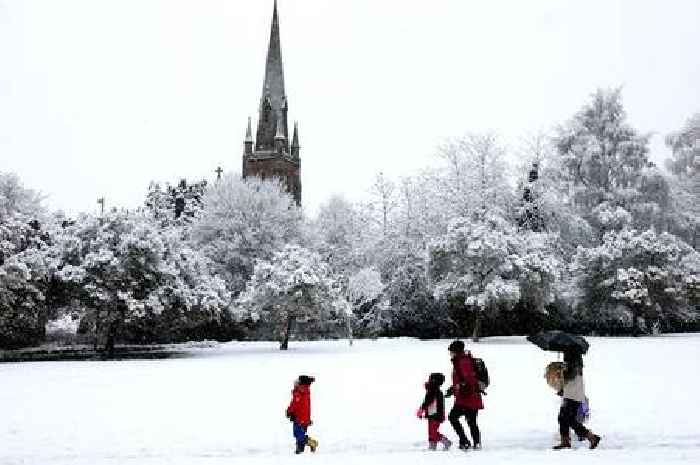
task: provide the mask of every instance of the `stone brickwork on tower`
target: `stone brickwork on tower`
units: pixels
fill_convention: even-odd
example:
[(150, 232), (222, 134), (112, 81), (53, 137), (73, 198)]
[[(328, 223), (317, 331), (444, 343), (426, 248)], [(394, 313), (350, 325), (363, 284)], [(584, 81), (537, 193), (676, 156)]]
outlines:
[(259, 109), (258, 122), (255, 142), (252, 137), (252, 126), (249, 118), (243, 157), (243, 177), (256, 176), (264, 179), (279, 177), (282, 181), (294, 198), (297, 204), (301, 206), (301, 186), (298, 126), (295, 124), (293, 137), (290, 145), (287, 120), (288, 104), (285, 89), (277, 4), (275, 0), (274, 5), (269, 45), (267, 55), (264, 80)]

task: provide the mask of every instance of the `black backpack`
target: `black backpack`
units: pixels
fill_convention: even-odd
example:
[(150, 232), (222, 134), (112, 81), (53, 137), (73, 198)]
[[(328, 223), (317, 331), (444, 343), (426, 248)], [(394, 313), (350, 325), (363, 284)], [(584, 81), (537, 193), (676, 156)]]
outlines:
[(485, 390), (489, 387), (490, 381), (488, 371), (485, 362), (480, 358), (473, 358), (473, 366), (476, 377), (477, 378), (479, 391), (485, 394)]

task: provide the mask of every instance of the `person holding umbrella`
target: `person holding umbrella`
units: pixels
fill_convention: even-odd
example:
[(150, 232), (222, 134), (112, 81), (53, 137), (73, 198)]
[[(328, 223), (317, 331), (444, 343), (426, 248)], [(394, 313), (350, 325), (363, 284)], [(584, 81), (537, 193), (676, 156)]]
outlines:
[(583, 376), (583, 362), (582, 355), (586, 353), (589, 347), (588, 343), (584, 338), (559, 331), (550, 331), (527, 337), (528, 340), (544, 350), (562, 352), (564, 353), (564, 365), (561, 388), (558, 394), (562, 396), (562, 402), (558, 416), (558, 420), (561, 440), (559, 444), (553, 447), (554, 451), (571, 448), (570, 430), (572, 429), (581, 438), (588, 439), (591, 449), (595, 449), (601, 441), (601, 437), (595, 434), (580, 423), (577, 418), (577, 414), (583, 403), (586, 402), (585, 387)]
[(573, 429), (576, 434), (581, 438), (589, 439), (590, 449), (595, 449), (599, 444), (601, 437), (595, 434), (580, 423), (577, 418), (577, 414), (582, 404), (586, 401), (585, 388), (583, 377), (583, 362), (581, 353), (572, 350), (564, 353), (563, 388), (559, 393), (562, 397), (562, 402), (559, 413), (558, 418), (561, 439), (559, 444), (553, 447), (554, 450), (558, 450), (571, 448), (571, 444), (570, 429)]

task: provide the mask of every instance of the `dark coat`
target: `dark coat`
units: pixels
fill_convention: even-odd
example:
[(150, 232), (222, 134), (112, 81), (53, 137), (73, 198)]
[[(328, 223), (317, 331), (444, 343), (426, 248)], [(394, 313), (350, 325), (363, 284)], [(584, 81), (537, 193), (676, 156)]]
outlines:
[(571, 352), (564, 352), (564, 371), (563, 375), (566, 382), (572, 380), (577, 376), (582, 375), (583, 365), (583, 360), (581, 355), (577, 353)]
[(422, 404), (421, 405), (421, 409), (425, 411), (427, 419), (443, 422), (445, 419), (444, 396), (440, 388), (440, 386), (430, 382), (426, 382), (425, 385), (426, 393)]

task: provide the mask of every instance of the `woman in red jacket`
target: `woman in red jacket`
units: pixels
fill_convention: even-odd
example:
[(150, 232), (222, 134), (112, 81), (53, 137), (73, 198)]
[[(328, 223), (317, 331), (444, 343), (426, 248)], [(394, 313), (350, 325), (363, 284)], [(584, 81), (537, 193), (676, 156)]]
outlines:
[(313, 377), (302, 375), (295, 381), (291, 400), (286, 412), (286, 416), (293, 424), (293, 435), (296, 440), (296, 454), (303, 453), (306, 445), (310, 447), (311, 452), (315, 452), (318, 445), (318, 441), (308, 436), (307, 431), (308, 427), (314, 423), (311, 420), (310, 386), (315, 380)]
[(452, 385), (446, 393), (446, 398), (454, 394), (455, 398), (454, 405), (448, 416), (450, 422), (459, 437), (459, 449), (467, 450), (471, 445), (460, 422), (462, 416), (466, 417), (475, 449), (481, 449), (480, 432), (477, 423), (478, 410), (485, 408), (479, 391), (478, 382), (475, 372), (473, 359), (470, 352), (465, 353), (463, 341), (456, 340), (451, 343), (448, 348), (453, 366), (452, 377)]

